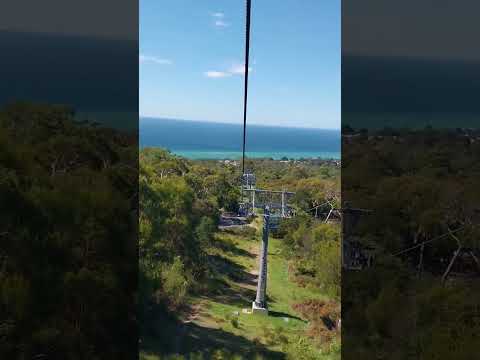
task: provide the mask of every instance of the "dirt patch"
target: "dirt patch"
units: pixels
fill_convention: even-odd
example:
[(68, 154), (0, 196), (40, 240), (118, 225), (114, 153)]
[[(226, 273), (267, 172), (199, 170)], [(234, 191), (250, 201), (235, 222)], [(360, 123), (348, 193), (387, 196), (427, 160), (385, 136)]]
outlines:
[(183, 323), (189, 323), (195, 320), (199, 317), (200, 313), (200, 310), (204, 304), (204, 301), (201, 301), (197, 303), (192, 305), (189, 310), (189, 311), (186, 315), (185, 320), (184, 318)]
[(215, 319), (211, 317), (208, 313), (207, 308), (208, 305), (206, 299), (202, 299), (189, 307), (187, 311), (185, 311), (182, 322), (184, 325), (193, 324), (206, 328), (215, 329), (220, 328)]
[[(215, 292), (208, 292), (209, 299), (222, 303), (233, 304), (240, 307), (251, 303), (255, 297), (258, 274), (259, 248), (260, 244), (257, 242), (253, 243), (246, 249), (242, 249), (233, 243), (229, 243), (217, 244), (223, 250), (239, 256), (251, 258), (253, 266), (243, 266), (221, 255), (211, 255), (209, 260), (213, 269), (217, 272), (225, 275), (229, 278), (230, 282), (219, 279), (215, 280), (216, 284), (210, 287), (216, 290)], [(188, 313), (185, 317), (184, 323), (192, 323), (203, 327), (214, 328), (219, 328), (218, 319), (213, 318), (208, 312), (206, 299), (201, 301), (191, 306)]]

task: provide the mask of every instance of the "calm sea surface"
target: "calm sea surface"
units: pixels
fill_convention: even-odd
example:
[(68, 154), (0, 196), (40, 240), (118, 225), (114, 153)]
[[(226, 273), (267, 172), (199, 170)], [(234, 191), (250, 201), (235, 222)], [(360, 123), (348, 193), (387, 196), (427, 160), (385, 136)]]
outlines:
[[(242, 154), (242, 136), (243, 126), (239, 124), (225, 124), (191, 121), (150, 118), (140, 118), (140, 147), (163, 147), (179, 155), (192, 159), (239, 159)], [(253, 158), (263, 157), (278, 159), (285, 157), (298, 159), (307, 158), (340, 159), (340, 130), (329, 130), (277, 127), (253, 125), (247, 125), (247, 141), (246, 148), (247, 156)]]

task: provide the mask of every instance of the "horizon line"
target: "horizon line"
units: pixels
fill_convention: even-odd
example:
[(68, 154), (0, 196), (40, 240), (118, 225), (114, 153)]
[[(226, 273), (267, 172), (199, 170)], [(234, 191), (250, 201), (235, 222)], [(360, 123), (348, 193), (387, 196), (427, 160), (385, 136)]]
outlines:
[[(168, 120), (188, 122), (203, 123), (208, 123), (222, 125), (235, 125), (242, 126), (244, 123), (236, 123), (217, 121), (201, 120), (181, 119), (179, 118), (161, 117), (145, 115), (139, 115), (139, 120), (143, 118), (143, 119), (164, 120)], [(247, 121), (247, 125), (251, 125), (256, 126), (262, 127), (291, 128), (295, 129), (322, 130), (337, 131), (341, 131), (341, 127), (335, 128), (326, 128), (302, 126), (284, 125), (269, 125), (254, 123), (248, 123)]]

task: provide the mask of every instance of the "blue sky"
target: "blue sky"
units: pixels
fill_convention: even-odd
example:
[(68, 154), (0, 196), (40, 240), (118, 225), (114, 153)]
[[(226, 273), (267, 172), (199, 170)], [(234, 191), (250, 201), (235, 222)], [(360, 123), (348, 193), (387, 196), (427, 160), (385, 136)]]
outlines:
[[(241, 124), (243, 120), (243, 72), (245, 33), (245, 0), (140, 0), (140, 115), (146, 116), (233, 123)], [(270, 125), (340, 129), (340, 0), (252, 0), (252, 6), (250, 58), (248, 123)]]

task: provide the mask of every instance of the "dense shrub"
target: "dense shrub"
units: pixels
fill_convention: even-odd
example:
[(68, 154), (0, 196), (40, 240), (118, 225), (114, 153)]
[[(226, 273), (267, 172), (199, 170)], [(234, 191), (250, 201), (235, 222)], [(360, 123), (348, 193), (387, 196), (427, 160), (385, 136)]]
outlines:
[[(80, 124), (75, 121), (73, 110), (66, 107), (26, 103), (14, 103), (0, 110), (0, 295), (0, 359), (31, 359), (40, 356), (50, 359), (94, 359), (105, 358), (128, 359), (136, 354), (134, 296), (137, 286), (135, 274), (137, 269), (136, 254), (137, 218), (138, 145), (135, 136), (85, 123)], [(143, 223), (141, 231), (148, 234), (148, 223)]]
[(161, 290), (168, 299), (170, 303), (174, 309), (182, 305), (185, 299), (189, 286), (188, 280), (185, 274), (185, 269), (180, 257), (176, 256), (172, 264), (166, 264), (163, 269), (161, 274), (162, 278), (162, 288)]
[(168, 317), (184, 304), (189, 292), (195, 289), (207, 272), (207, 266), (205, 248), (212, 244), (218, 221), (218, 205), (217, 188), (208, 176), (196, 176), (203, 173), (205, 169), (193, 167), (191, 163), (164, 150), (147, 148), (140, 152), (140, 170), (139, 261), (139, 291), (141, 322), (141, 336), (167, 336), (171, 335), (158, 329), (154, 335), (151, 330), (157, 328), (150, 323), (158, 322), (158, 317)]

